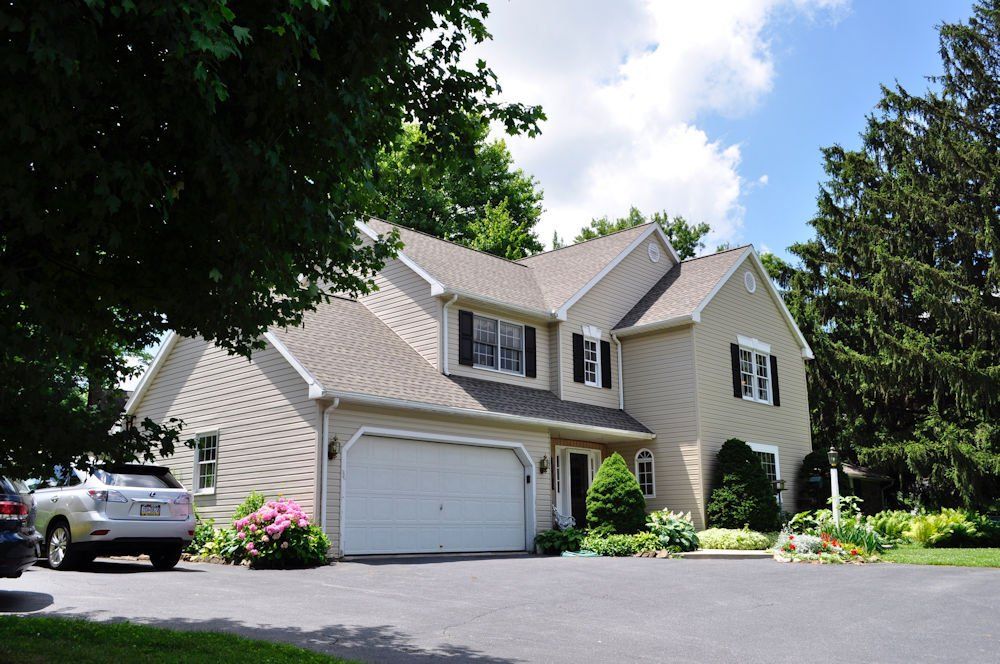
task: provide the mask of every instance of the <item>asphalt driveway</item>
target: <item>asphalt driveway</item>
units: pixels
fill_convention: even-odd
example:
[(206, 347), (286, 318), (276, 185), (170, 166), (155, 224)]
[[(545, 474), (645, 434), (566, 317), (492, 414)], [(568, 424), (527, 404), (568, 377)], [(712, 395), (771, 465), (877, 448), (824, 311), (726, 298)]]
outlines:
[(328, 653), (373, 662), (471, 661), (498, 662), (798, 662), (811, 660), (895, 662), (1000, 662), (1000, 570), (922, 567), (883, 564), (858, 567), (779, 564), (768, 560), (567, 559), (520, 556), (504, 558), (401, 559), (343, 563), (320, 569), (297, 571), (259, 571), (204, 564), (183, 564), (171, 572), (154, 572), (148, 563), (103, 561), (82, 572), (56, 572), (37, 566), (17, 580), (0, 580), (0, 613), (30, 613), (85, 617), (94, 620), (130, 620), (171, 628), (233, 631), (257, 638), (287, 641)]

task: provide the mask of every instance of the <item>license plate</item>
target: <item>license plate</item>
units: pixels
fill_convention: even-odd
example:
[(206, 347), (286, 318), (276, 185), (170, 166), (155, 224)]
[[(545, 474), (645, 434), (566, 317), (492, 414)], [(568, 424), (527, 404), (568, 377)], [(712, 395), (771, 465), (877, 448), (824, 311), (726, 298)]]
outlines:
[(161, 506), (158, 504), (140, 504), (140, 516), (145, 517), (156, 517), (160, 516), (160, 510)]

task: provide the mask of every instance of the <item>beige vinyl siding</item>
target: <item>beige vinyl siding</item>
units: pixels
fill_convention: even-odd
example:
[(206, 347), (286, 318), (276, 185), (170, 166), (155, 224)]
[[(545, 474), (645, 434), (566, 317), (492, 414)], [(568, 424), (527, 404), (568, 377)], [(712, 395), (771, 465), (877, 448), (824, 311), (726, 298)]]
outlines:
[(550, 392), (551, 391), (562, 399), (562, 387), (559, 380), (560, 374), (560, 336), (561, 332), (560, 323), (556, 322), (549, 325), (548, 331), (549, 339), (548, 349), (549, 357)]
[(362, 303), (433, 366), (440, 369), (438, 337), (440, 328), (441, 302), (431, 294), (430, 285), (416, 273), (397, 259), (392, 259), (375, 278), (378, 290), (360, 299)]
[[(812, 450), (804, 360), (801, 355), (801, 349), (781, 312), (769, 293), (765, 283), (766, 276), (757, 269), (752, 260), (744, 260), (702, 313), (702, 321), (695, 326), (695, 344), (704, 477), (706, 496), (710, 490), (718, 450), (726, 439), (735, 437), (756, 443), (774, 445), (779, 448), (780, 476), (787, 482), (782, 502), (786, 510), (794, 512), (798, 475), (803, 457)], [(780, 407), (746, 401), (733, 397), (730, 344), (737, 342), (737, 335), (755, 338), (770, 345), (778, 364)], [(755, 293), (749, 293), (744, 286), (744, 275), (747, 270), (753, 271), (758, 284)]]
[[(254, 353), (252, 361), (234, 356), (201, 339), (182, 338), (177, 340), (135, 411), (137, 423), (147, 417), (159, 423), (172, 417), (184, 420), (183, 438), (218, 430), (219, 438), (216, 491), (214, 495), (200, 495), (195, 498), (201, 518), (214, 518), (218, 525), (226, 525), (236, 507), (252, 489), (272, 497), (282, 495), (296, 500), (312, 515), (315, 506), (316, 430), (316, 405), (308, 397), (307, 385), (282, 356), (270, 346)], [(193, 451), (181, 443), (174, 455), (162, 460), (182, 484), (193, 490)]]
[[(619, 408), (616, 349), (609, 332), (622, 318), (674, 264), (665, 246), (656, 233), (638, 246), (576, 303), (567, 311), (567, 321), (561, 326), (562, 366), (562, 399), (613, 408)], [(572, 335), (582, 333), (583, 325), (592, 325), (602, 329), (602, 339), (611, 343), (612, 363), (612, 389), (591, 386), (573, 381), (573, 358)], [(661, 258), (656, 264), (649, 260), (647, 249), (648, 241), (655, 241), (660, 247)]]
[[(448, 370), (451, 374), (495, 381), (539, 389), (550, 390), (549, 327), (545, 322), (529, 321), (492, 309), (476, 306), (471, 306), (460, 299), (448, 308), (448, 320), (449, 330), (448, 334), (449, 354)], [(532, 378), (493, 370), (459, 364), (459, 336), (458, 319), (460, 310), (472, 311), (474, 314), (502, 320), (512, 323), (534, 327), (536, 331), (536, 377)]]
[[(434, 434), (516, 442), (523, 445), (535, 464), (536, 470), (542, 457), (550, 453), (550, 437), (546, 430), (505, 426), (502, 430), (493, 426), (474, 423), (466, 418), (433, 416), (410, 411), (382, 409), (343, 404), (330, 414), (330, 432), (343, 444), (347, 443), (362, 426), (385, 428)], [(345, 455), (341, 454), (329, 463), (328, 473), (327, 532), (331, 539), (334, 551), (340, 551), (340, 498), (342, 465)], [(549, 488), (548, 475), (537, 475), (535, 483), (536, 517), (536, 530), (540, 532), (551, 527), (551, 492)]]
[(628, 445), (613, 445), (613, 449), (623, 455), (631, 470), (635, 473), (635, 455), (642, 448), (650, 449), (654, 457), (655, 498), (647, 499), (647, 507), (651, 510), (666, 509), (691, 512), (698, 528), (703, 527), (703, 494), (701, 486), (693, 338), (691, 325), (679, 328), (623, 339), (622, 351), (625, 380), (625, 410), (656, 433), (656, 439)]

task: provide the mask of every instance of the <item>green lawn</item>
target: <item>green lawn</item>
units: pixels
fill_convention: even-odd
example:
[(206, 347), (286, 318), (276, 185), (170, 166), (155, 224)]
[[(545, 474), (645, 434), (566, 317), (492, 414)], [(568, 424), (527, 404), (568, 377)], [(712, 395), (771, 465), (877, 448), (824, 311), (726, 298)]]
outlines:
[(255, 664), (292, 662), (334, 664), (347, 664), (347, 660), (331, 657), (289, 645), (259, 641), (222, 633), (174, 631), (129, 623), (102, 623), (58, 618), (36, 617), (0, 616), (0, 661), (30, 664), (62, 661), (77, 664), (106, 664), (110, 662), (136, 662), (149, 663), (168, 662), (203, 663), (230, 662), (244, 664), (251, 662)]
[(902, 545), (897, 548), (886, 551), (881, 556), (885, 561), (899, 563), (926, 565), (942, 565), (972, 567), (995, 567), (1000, 568), (1000, 548), (926, 548), (910, 545)]

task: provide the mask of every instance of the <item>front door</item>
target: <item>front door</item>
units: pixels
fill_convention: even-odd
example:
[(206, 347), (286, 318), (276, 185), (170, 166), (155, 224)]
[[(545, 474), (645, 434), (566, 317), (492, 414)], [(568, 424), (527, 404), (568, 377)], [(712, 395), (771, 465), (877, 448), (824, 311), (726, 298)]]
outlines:
[(586, 527), (586, 496), (590, 482), (590, 455), (583, 453), (569, 452), (570, 503), (571, 513), (575, 519), (578, 528)]

